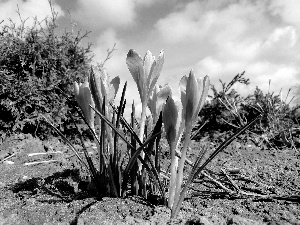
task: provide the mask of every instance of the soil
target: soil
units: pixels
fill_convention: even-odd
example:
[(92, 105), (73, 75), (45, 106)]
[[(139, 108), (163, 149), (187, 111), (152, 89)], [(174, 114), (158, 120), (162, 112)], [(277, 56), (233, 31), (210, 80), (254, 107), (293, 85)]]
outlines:
[[(29, 135), (22, 134), (6, 138), (0, 146), (0, 224), (39, 224), (143, 224), (268, 224), (272, 225), (291, 224), (300, 224), (300, 153), (299, 149), (293, 148), (280, 150), (259, 148), (250, 143), (244, 143), (234, 142), (223, 152), (219, 154), (207, 168), (204, 179), (194, 182), (183, 203), (179, 214), (176, 219), (170, 220), (170, 209), (162, 205), (154, 205), (139, 197), (115, 198), (104, 197), (100, 200), (96, 199), (85, 190), (92, 190), (87, 185), (84, 175), (73, 154), (59, 139), (53, 139), (46, 141), (42, 141)], [(193, 160), (203, 142), (193, 142), (188, 159)], [(95, 150), (92, 144), (88, 144), (92, 155)], [(43, 155), (28, 155), (31, 153), (48, 153)], [(210, 145), (214, 147), (211, 143), (205, 143)], [(168, 153), (164, 152), (166, 158)], [(33, 163), (43, 161), (44, 163)], [(169, 162), (164, 158), (165, 163)]]

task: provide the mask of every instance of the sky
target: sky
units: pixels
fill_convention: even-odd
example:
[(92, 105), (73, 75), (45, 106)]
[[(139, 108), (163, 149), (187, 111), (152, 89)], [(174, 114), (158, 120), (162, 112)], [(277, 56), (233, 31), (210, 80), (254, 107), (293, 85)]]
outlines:
[[(52, 4), (58, 15), (57, 22), (62, 33), (65, 28), (72, 30), (91, 31), (89, 38), (84, 40), (82, 44), (92, 43), (92, 49), (94, 54), (93, 63), (103, 62), (107, 54), (107, 49), (112, 48), (115, 42), (116, 48), (112, 58), (105, 63), (105, 67), (111, 78), (119, 76), (121, 80), (121, 85), (128, 81), (127, 101), (132, 102), (133, 98), (136, 103), (140, 102), (136, 86), (126, 66), (126, 56), (130, 48), (134, 50), (143, 58), (148, 49), (157, 57), (163, 48), (165, 55), (165, 63), (157, 84), (163, 85), (169, 82), (176, 97), (180, 78), (193, 70), (198, 77), (209, 75), (211, 83), (219, 87), (219, 79), (227, 83), (237, 74), (246, 71), (245, 77), (250, 79), (250, 86), (238, 85), (234, 87), (241, 95), (252, 94), (256, 86), (266, 92), (269, 88), (269, 80), (271, 79), (270, 92), (279, 93), (281, 87), (284, 99), (289, 89), (300, 83), (300, 42), (299, 38), (300, 26), (300, 0), (162, 0), (53, 0)], [(26, 22), (29, 26), (35, 15), (40, 21), (51, 13), (48, 0), (0, 0), (0, 21), (5, 20), (1, 25), (8, 23), (8, 18), (18, 23), (21, 19), (16, 11), (18, 7), (23, 19), (28, 18)]]

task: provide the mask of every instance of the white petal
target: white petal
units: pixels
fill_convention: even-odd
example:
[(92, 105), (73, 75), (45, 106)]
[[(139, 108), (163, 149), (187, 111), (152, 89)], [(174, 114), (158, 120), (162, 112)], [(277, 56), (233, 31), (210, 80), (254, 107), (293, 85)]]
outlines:
[(143, 64), (145, 77), (147, 77), (150, 75), (151, 67), (152, 69), (152, 64), (155, 62), (155, 58), (149, 50), (148, 50), (144, 58), (144, 60)]
[(193, 72), (194, 71), (191, 71), (188, 78), (186, 88), (186, 107), (185, 111), (186, 113), (185, 117), (186, 123), (191, 123), (196, 110), (197, 110), (199, 99), (198, 84), (195, 76)]
[(162, 50), (159, 56), (157, 62), (156, 60), (155, 65), (153, 62), (153, 68), (152, 66), (150, 74), (148, 78), (149, 89), (150, 93), (153, 89), (159, 77), (163, 67), (164, 61), (164, 51)]
[(131, 50), (133, 49), (129, 50), (128, 55), (127, 53), (126, 63), (131, 74), (133, 78), (137, 85), (141, 100), (144, 98), (144, 89), (143, 84), (145, 81), (144, 69), (143, 62), (142, 58), (133, 50)]

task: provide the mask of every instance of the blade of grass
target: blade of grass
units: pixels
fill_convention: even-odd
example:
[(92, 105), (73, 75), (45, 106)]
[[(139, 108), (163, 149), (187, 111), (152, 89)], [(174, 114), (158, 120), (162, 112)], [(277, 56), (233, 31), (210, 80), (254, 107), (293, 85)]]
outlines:
[[(147, 145), (153, 141), (154, 141), (154, 139), (160, 135), (161, 135), (161, 132), (160, 132), (156, 134), (155, 134), (146, 140), (134, 153), (130, 159), (124, 171), (124, 175), (122, 187), (123, 194), (122, 194), (124, 197), (124, 194), (128, 180), (129, 176), (129, 173), (131, 170), (138, 157), (145, 147)], [(157, 175), (156, 179), (159, 180), (158, 175)], [(155, 170), (155, 168), (152, 168), (152, 170)], [(142, 161), (145, 162), (145, 160)]]
[[(58, 133), (69, 146), (70, 148), (75, 154), (80, 161), (89, 172), (90, 172), (92, 180), (97, 188), (97, 192), (98, 191), (99, 183), (97, 177), (97, 172), (91, 159), (89, 156), (84, 144), (83, 145), (84, 154), (88, 164), (88, 166), (80, 156), (78, 152), (71, 142), (50, 122), (43, 116), (46, 122)], [(77, 126), (75, 123), (75, 127), (76, 126), (78, 131), (79, 131)], [(80, 138), (82, 138), (82, 135), (80, 135)]]
[[(210, 156), (194, 174), (194, 176), (189, 179), (186, 183), (183, 189), (180, 194), (179, 200), (178, 200), (177, 204), (173, 210), (172, 208), (171, 217), (172, 218), (174, 218), (177, 214), (184, 198), (186, 191), (187, 191), (190, 184), (208, 164), (209, 163), (222, 151), (238, 136), (243, 132), (246, 130), (259, 119), (260, 119), (262, 115), (260, 113), (258, 116), (254, 118), (254, 119), (244, 126), (242, 127), (237, 131), (230, 137), (219, 146)], [(193, 172), (195, 169), (197, 168), (193, 168)], [(200, 159), (198, 160), (198, 164)], [(201, 159), (203, 157), (202, 155)]]
[[(122, 93), (120, 102), (119, 109), (117, 113), (117, 116), (115, 126), (118, 130), (119, 128), (120, 122), (120, 118), (122, 115), (124, 111), (125, 99), (125, 95), (127, 84), (127, 82), (125, 82)], [(119, 162), (118, 153), (118, 135), (115, 135), (114, 138), (114, 145), (115, 151), (114, 155), (113, 164), (114, 165), (116, 170), (117, 170)]]
[[(160, 117), (155, 126), (151, 136), (136, 150), (130, 159), (124, 172), (124, 177), (122, 187), (123, 192), (122, 196), (124, 196), (126, 191), (126, 185), (128, 181), (129, 175), (129, 173), (134, 165), (137, 159), (140, 154), (144, 149), (147, 144), (154, 142), (156, 138), (160, 136), (162, 132), (161, 130), (162, 122), (162, 115), (160, 115)], [(165, 198), (165, 194), (163, 186), (159, 178), (159, 175), (156, 169), (151, 160), (149, 153), (149, 151), (143, 151), (145, 152), (146, 160), (150, 163), (151, 167), (151, 170), (148, 170), (149, 173), (153, 173), (158, 184), (161, 194), (162, 197)]]
[[(129, 166), (130, 169), (125, 170), (124, 175), (125, 173), (124, 177), (128, 176), (128, 172), (132, 169), (134, 163), (137, 158), (137, 153), (140, 154), (142, 150), (146, 152), (144, 153), (148, 153), (144, 150), (144, 147), (160, 135), (161, 135), (162, 131), (159, 132), (153, 135), (143, 143), (141, 143), (140, 147), (137, 149), (129, 162), (126, 168)], [(115, 128), (115, 127), (105, 116), (92, 106), (90, 105), (91, 108), (100, 116), (102, 120), (114, 130), (126, 143), (130, 148), (135, 149), (120, 132), (119, 130)], [(149, 157), (148, 155), (147, 158), (147, 159), (151, 165), (152, 168), (151, 168), (155, 176), (155, 179), (158, 181), (160, 188), (162, 196), (164, 196), (164, 191), (160, 182), (158, 174), (154, 166)], [(157, 131), (155, 130), (162, 129), (155, 126), (154, 130)], [(122, 185), (122, 191), (123, 193), (123, 189), (124, 185)], [(123, 178), (123, 182), (124, 184), (124, 179), (126, 178)], [(159, 124), (159, 120), (158, 123), (156, 124)], [(161, 122), (160, 122), (161, 124), (163, 123)]]
[(44, 117), (45, 122), (49, 124), (61, 137), (68, 145), (70, 148), (74, 153), (79, 160), (86, 168), (86, 169), (90, 170), (89, 169), (87, 165), (81, 157), (76, 149), (72, 143), (62, 134), (60, 130), (59, 130), (49, 121), (42, 115), (43, 119)]
[[(155, 165), (153, 163), (151, 159), (151, 152), (155, 142), (156, 141), (161, 137), (161, 133), (160, 135), (156, 137), (154, 141), (150, 143), (150, 147), (145, 152), (146, 158), (150, 164), (154, 174), (157, 179), (159, 186), (160, 191), (161, 190), (162, 195), (163, 199), (165, 195), (164, 191), (164, 188), (161, 182), (160, 183), (159, 174), (160, 174), (157, 169)], [(151, 131), (150, 139), (152, 135), (156, 133), (162, 132), (162, 113), (160, 113), (159, 119), (158, 119), (156, 124), (152, 132)]]
[(116, 128), (115, 127), (104, 115), (92, 106), (90, 105), (91, 108), (100, 116), (102, 120), (104, 120), (106, 124), (107, 124), (121, 137), (123, 141), (125, 141), (128, 146), (133, 149), (135, 149), (131, 144), (123, 135), (120, 131)]
[[(120, 116), (120, 120), (126, 128), (135, 139), (141, 146), (142, 143), (135, 131), (133, 129), (122, 115)], [(118, 112), (116, 108), (112, 105), (111, 105), (114, 111), (117, 112)], [(133, 123), (137, 125), (139, 124), (135, 123)]]
[(69, 112), (69, 115), (77, 130), (80, 133), (79, 138), (80, 136), (81, 146), (82, 144), (84, 154), (88, 164), (90, 173), (92, 177), (92, 179), (96, 187), (98, 194), (101, 193), (100, 186), (99, 182), (98, 175), (97, 171), (94, 165), (90, 156), (89, 155), (84, 143), (83, 137), (72, 115)]
[[(83, 115), (83, 113), (77, 107), (69, 98), (66, 94), (67, 93), (63, 92), (60, 88), (56, 88), (60, 91), (60, 93), (64, 95), (67, 100), (68, 103), (76, 110), (79, 115), (83, 120), (88, 127), (92, 134), (95, 140), (98, 142), (99, 146), (101, 146), (100, 140), (98, 138), (93, 130), (89, 125), (89, 124)], [(96, 170), (93, 163), (89, 156), (88, 157), (87, 151), (84, 151), (85, 156), (89, 165), (88, 167), (82, 159), (81, 158), (81, 162), (83, 162), (85, 166), (90, 172), (92, 176), (92, 179), (94, 179), (96, 186), (97, 187), (99, 187), (98, 182)], [(99, 154), (99, 156), (102, 155), (103, 157), (103, 161), (106, 162), (109, 160), (105, 154)], [(108, 167), (109, 173), (111, 178), (113, 178), (113, 174), (111, 169), (109, 165)], [(118, 196), (117, 193), (115, 185), (111, 183), (111, 185), (113, 188), (115, 195)], [(75, 125), (76, 126), (78, 131), (80, 131), (79, 130), (74, 120), (71, 115), (71, 117)], [(68, 142), (66, 143), (70, 143), (68, 139), (64, 137), (65, 138), (64, 140)], [(60, 131), (53, 126), (52, 127), (62, 134)], [(78, 154), (77, 155), (80, 157)]]
[(233, 140), (246, 130), (259, 119), (261, 118), (261, 114), (260, 114), (254, 118), (254, 119), (244, 126), (242, 127), (235, 133), (219, 146), (199, 169), (198, 171), (200, 170), (200, 172), (198, 172), (196, 173), (198, 174), (200, 173), (202, 169), (207, 166), (207, 164), (211, 162), (215, 157), (215, 156), (225, 149)]
[(90, 126), (86, 119), (85, 118), (81, 110), (82, 109), (79, 109), (75, 103), (71, 101), (65, 92), (64, 92), (59, 88), (56, 89), (65, 97), (67, 101), (70, 105), (71, 107), (75, 109), (78, 114), (88, 127), (90, 131), (91, 131), (94, 138), (98, 143), (99, 145), (100, 143), (100, 142), (97, 136), (96, 135), (96, 134)]
[(192, 132), (191, 139), (192, 140), (195, 138), (200, 131), (208, 122), (208, 120), (205, 121), (205, 122), (201, 124), (201, 125), (197, 130)]
[[(137, 172), (138, 170), (138, 166), (137, 162), (135, 162), (132, 169), (130, 173), (131, 179), (131, 193), (134, 195), (138, 195), (139, 186), (138, 181), (138, 176)], [(134, 100), (132, 104), (131, 121), (131, 127), (133, 131), (135, 128), (135, 107)], [(132, 134), (131, 137), (131, 144), (136, 148), (136, 140)], [(136, 149), (132, 149), (131, 148), (130, 154), (131, 152), (131, 156), (135, 153)]]
[[(110, 158), (111, 157), (107, 157), (105, 149), (107, 144), (106, 141), (107, 133), (106, 124), (104, 120), (101, 120), (101, 129), (100, 142), (99, 149), (100, 175), (101, 173), (104, 177), (106, 172), (106, 168), (108, 169), (109, 179), (110, 189), (114, 190), (113, 191), (113, 195), (116, 197), (120, 196), (118, 194), (118, 192), (115, 183), (115, 181), (112, 168), (111, 169), (112, 164), (110, 162)], [(102, 109), (103, 115), (106, 119), (106, 112), (105, 108), (106, 108), (105, 102), (106, 100), (104, 96), (103, 101)], [(109, 151), (110, 156), (113, 150), (114, 149), (110, 149), (110, 153)]]
[(161, 149), (159, 144), (161, 139), (161, 136), (158, 136), (155, 143), (156, 144), (155, 147), (155, 167), (158, 173), (160, 174), (160, 161)]

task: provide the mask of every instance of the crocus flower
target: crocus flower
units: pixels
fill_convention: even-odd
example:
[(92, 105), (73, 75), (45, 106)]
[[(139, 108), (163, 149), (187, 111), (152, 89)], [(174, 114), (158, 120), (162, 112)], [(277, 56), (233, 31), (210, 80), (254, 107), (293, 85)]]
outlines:
[(156, 85), (151, 96), (148, 101), (148, 108), (149, 108), (153, 118), (153, 123), (155, 124), (157, 121), (159, 115), (162, 110), (163, 105), (171, 94), (171, 89), (169, 85), (168, 84), (162, 87), (161, 85)]
[(95, 112), (91, 109), (89, 105), (95, 106), (94, 105), (94, 103), (89, 86), (89, 84), (87, 80), (83, 83), (79, 83), (79, 85), (75, 80), (74, 85), (74, 90), (75, 98), (84, 115), (84, 116), (92, 130), (94, 130), (94, 118)]
[[(104, 68), (100, 67), (95, 72), (91, 68), (91, 72), (89, 77), (90, 83), (89, 83), (91, 91), (96, 107), (98, 111), (103, 113), (102, 110), (104, 97), (105, 99), (105, 106), (104, 106), (106, 118), (107, 117), (110, 121), (111, 113), (109, 113), (109, 107), (108, 103), (114, 101), (117, 92), (119, 87), (120, 82), (120, 78), (118, 76), (113, 79), (110, 81), (109, 77)], [(107, 132), (107, 136), (109, 141), (111, 151), (113, 151), (113, 141), (111, 133), (108, 128), (106, 128)], [(97, 119), (96, 123), (100, 124), (100, 118), (98, 115), (96, 117)], [(100, 131), (99, 134), (100, 136)]]
[(93, 69), (92, 69), (89, 77), (90, 85), (91, 92), (93, 96), (97, 110), (100, 111), (103, 103), (103, 99), (105, 96), (105, 99), (106, 103), (111, 102), (115, 99), (116, 94), (119, 88), (120, 80), (118, 76), (114, 78), (110, 81), (109, 77), (104, 68), (100, 67), (95, 73)]
[(175, 154), (178, 144), (182, 131), (181, 129), (182, 125), (182, 106), (180, 102), (175, 102), (172, 97), (170, 95), (166, 103), (163, 108), (163, 122), (167, 140), (170, 147), (171, 160), (171, 164), (170, 168), (171, 176), (169, 186), (169, 195), (168, 206), (171, 208), (173, 204), (175, 195), (176, 183), (177, 171), (178, 159), (175, 155)]
[(204, 104), (205, 100), (206, 99), (209, 87), (209, 79), (207, 75), (203, 78), (196, 78), (194, 72), (190, 71), (189, 77), (186, 76), (182, 77), (181, 81), (180, 82), (181, 100), (183, 107), (184, 116), (186, 123), (186, 124), (194, 122)]
[(194, 72), (190, 71), (189, 77), (183, 77), (180, 82), (181, 98), (183, 109), (183, 118), (185, 121), (185, 140), (184, 140), (182, 152), (177, 175), (176, 180), (177, 180), (176, 184), (175, 197), (173, 208), (177, 203), (179, 199), (183, 177), (183, 170), (186, 157), (187, 150), (189, 146), (191, 140), (190, 139), (192, 128), (193, 123), (197, 117), (201, 108), (203, 107), (208, 92), (209, 86), (209, 80), (208, 75), (203, 78), (196, 78)]
[[(164, 61), (164, 54), (163, 49), (161, 52), (156, 62), (155, 58), (149, 50), (148, 50), (143, 60), (132, 48), (127, 54), (126, 63), (131, 74), (133, 78), (137, 85), (142, 105), (142, 109), (140, 126), (140, 130), (139, 139), (143, 141), (146, 118), (147, 103), (153, 90), (156, 83), (162, 70), (163, 65)], [(139, 161), (139, 172), (141, 171), (142, 167), (141, 163)], [(140, 157), (144, 158), (144, 152), (142, 152)]]
[(128, 53), (127, 56), (126, 62), (129, 70), (133, 78), (137, 85), (141, 100), (142, 103), (146, 103), (150, 96), (160, 74), (163, 66), (164, 60), (164, 53), (162, 49), (157, 61), (156, 62), (155, 58), (150, 51), (149, 52), (148, 50), (143, 60), (134, 50), (131, 49)]
[(143, 60), (134, 50), (130, 49), (128, 53), (126, 61), (128, 68), (133, 78), (137, 85), (142, 105), (142, 110), (141, 121), (140, 128), (141, 126), (140, 135), (140, 139), (143, 140), (144, 131), (146, 116), (146, 111), (147, 103), (153, 90), (156, 83), (162, 70), (163, 65), (164, 61), (164, 53), (162, 50), (157, 60), (155, 58), (149, 50), (148, 50)]

